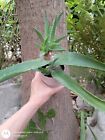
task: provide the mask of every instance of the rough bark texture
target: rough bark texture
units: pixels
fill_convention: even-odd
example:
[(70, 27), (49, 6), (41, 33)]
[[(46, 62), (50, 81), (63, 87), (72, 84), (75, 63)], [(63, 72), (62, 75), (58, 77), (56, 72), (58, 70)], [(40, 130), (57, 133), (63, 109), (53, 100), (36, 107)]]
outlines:
[[(33, 29), (36, 25), (42, 32), (43, 30), (43, 19), (45, 11), (45, 9), (47, 13), (49, 18), (49, 21), (52, 21), (53, 17), (59, 13), (60, 12), (65, 10), (64, 3), (64, 1), (62, 0), (16, 0), (17, 13), (19, 18), (20, 30), (21, 36), (22, 54), (23, 60), (27, 60), (29, 59), (38, 57), (39, 51), (38, 49), (35, 49), (35, 42), (39, 43), (38, 42), (38, 38)], [(48, 108), (55, 108), (55, 109), (57, 113), (55, 118), (53, 123), (51, 120), (47, 123), (46, 129), (51, 130), (53, 130), (49, 132), (49, 140), (76, 140), (77, 137), (78, 127), (76, 119), (72, 109), (72, 103), (70, 95), (68, 91), (67, 90), (63, 90), (59, 95), (59, 93), (53, 97), (51, 99), (43, 108), (44, 110), (48, 110)], [(28, 100), (30, 91), (30, 83), (33, 75), (31, 74), (33, 73), (28, 73), (24, 75), (23, 80), (23, 91), (22, 100), (24, 104), (27, 100)], [(65, 29), (64, 17), (63, 15), (62, 21), (57, 32), (58, 35), (65, 34), (66, 30)], [(63, 47), (67, 47), (67, 41), (66, 40), (61, 42)]]

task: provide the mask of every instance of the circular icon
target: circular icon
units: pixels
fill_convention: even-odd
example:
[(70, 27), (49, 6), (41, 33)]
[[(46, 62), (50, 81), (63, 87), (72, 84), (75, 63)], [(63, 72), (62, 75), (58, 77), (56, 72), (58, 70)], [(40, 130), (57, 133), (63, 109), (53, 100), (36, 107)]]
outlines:
[(1, 136), (6, 139), (7, 139), (11, 136), (11, 132), (8, 130), (6, 129), (1, 132)]

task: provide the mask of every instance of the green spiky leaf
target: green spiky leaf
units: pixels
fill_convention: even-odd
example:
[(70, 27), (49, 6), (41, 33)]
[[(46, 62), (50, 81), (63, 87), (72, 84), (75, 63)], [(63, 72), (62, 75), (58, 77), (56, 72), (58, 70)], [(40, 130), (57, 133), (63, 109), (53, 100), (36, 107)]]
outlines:
[(34, 29), (38, 36), (41, 41), (43, 42), (44, 40), (42, 33), (37, 29), (36, 28)]
[(63, 12), (61, 13), (57, 16), (56, 17), (54, 21), (53, 22), (51, 30), (51, 40), (53, 40), (55, 36), (56, 27), (57, 27), (60, 21), (61, 17), (63, 14)]
[(65, 52), (57, 54), (53, 57), (58, 58), (56, 62), (54, 63), (57, 65), (69, 65), (73, 66), (86, 67), (95, 69), (103, 71), (105, 71), (105, 64), (98, 61), (92, 58), (85, 55), (79, 54), (78, 53), (65, 51)]
[(78, 95), (85, 101), (94, 107), (102, 111), (105, 111), (105, 101), (103, 100), (102, 100), (94, 95), (88, 91), (86, 90), (82, 87), (75, 81), (68, 76), (68, 75), (61, 71), (53, 71), (52, 74), (53, 77), (63, 85), (67, 88), (71, 90)]
[(49, 49), (52, 51), (65, 51), (65, 49), (59, 45), (57, 46), (56, 46), (52, 48)]
[(31, 60), (23, 62), (19, 64), (14, 65), (1, 70), (0, 71), (0, 82), (2, 82), (6, 80), (16, 76), (23, 73), (28, 71), (33, 70), (35, 71), (37, 69), (50, 63), (50, 61), (46, 61), (41, 58), (39, 58), (35, 60)]
[(64, 36), (63, 36), (55, 40), (56, 43), (57, 41), (57, 43), (61, 41), (62, 40), (68, 36), (66, 35)]

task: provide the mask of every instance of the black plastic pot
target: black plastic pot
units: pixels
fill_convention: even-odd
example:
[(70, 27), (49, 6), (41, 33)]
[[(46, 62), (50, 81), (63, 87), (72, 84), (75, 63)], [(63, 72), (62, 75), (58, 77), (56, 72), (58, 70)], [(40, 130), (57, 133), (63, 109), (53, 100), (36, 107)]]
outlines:
[(50, 68), (50, 71), (48, 67), (50, 67), (49, 65), (47, 65), (43, 66), (41, 69), (40, 67), (40, 71), (45, 75), (43, 76), (52, 77), (51, 72), (51, 70), (54, 70), (54, 69), (59, 70), (63, 70), (63, 72), (65, 68), (64, 65), (60, 65), (60, 66), (53, 68), (52, 66), (52, 69)]

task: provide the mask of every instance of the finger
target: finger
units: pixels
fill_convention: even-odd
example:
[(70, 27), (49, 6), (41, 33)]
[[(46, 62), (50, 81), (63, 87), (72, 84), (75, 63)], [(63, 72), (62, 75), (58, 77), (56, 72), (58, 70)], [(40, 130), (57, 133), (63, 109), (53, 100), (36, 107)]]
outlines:
[(41, 75), (41, 72), (37, 71), (36, 70), (35, 77), (35, 78), (40, 79)]

